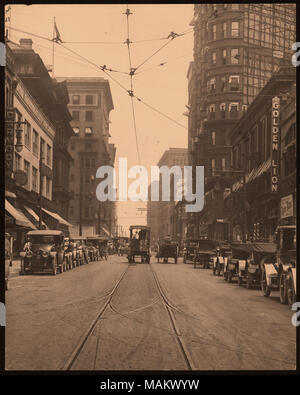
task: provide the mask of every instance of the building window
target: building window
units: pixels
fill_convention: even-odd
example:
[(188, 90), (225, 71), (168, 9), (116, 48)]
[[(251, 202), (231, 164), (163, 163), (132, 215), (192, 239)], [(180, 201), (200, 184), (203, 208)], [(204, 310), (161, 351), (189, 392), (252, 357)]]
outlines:
[(216, 133), (217, 132), (213, 131), (211, 133), (211, 143), (212, 145), (216, 145)]
[(72, 104), (80, 104), (80, 95), (73, 95), (72, 98)]
[(92, 105), (93, 103), (93, 96), (91, 95), (86, 95), (86, 104), (88, 105)]
[(225, 119), (226, 117), (226, 103), (221, 103), (220, 106), (221, 119)]
[(222, 64), (226, 64), (227, 62), (227, 49), (223, 49), (222, 52)]
[(26, 120), (25, 119), (24, 132), (24, 143), (26, 147), (30, 150), (31, 140), (31, 127), (30, 123)]
[(27, 177), (27, 182), (25, 186), (26, 187), (28, 188), (30, 184), (30, 166), (29, 162), (24, 159), (24, 172), (26, 173)]
[(239, 22), (237, 21), (232, 21), (231, 24), (231, 36), (234, 37), (239, 37)]
[(209, 109), (209, 118), (210, 120), (214, 120), (215, 118), (215, 104), (211, 104), (208, 109)]
[(51, 155), (52, 149), (51, 151), (51, 146), (47, 144), (47, 153), (46, 162), (48, 166), (51, 166)]
[(90, 159), (91, 158), (87, 157), (85, 159), (85, 168), (90, 168)]
[(43, 138), (40, 138), (40, 159), (43, 163), (45, 160), (45, 142)]
[(33, 154), (37, 156), (38, 158), (38, 140), (39, 136), (36, 130), (34, 128), (33, 130), (33, 141), (32, 148)]
[(75, 135), (79, 135), (80, 130), (79, 127), (73, 127), (73, 130)]
[(212, 51), (211, 56), (211, 63), (212, 65), (216, 65), (216, 52), (214, 51)]
[(230, 76), (229, 79), (230, 91), (239, 91), (239, 83), (240, 81), (239, 76)]
[(80, 117), (79, 119), (79, 111), (72, 111), (72, 120), (75, 121), (79, 121)]
[(215, 92), (216, 90), (216, 80), (215, 78), (211, 78), (209, 81), (209, 86), (210, 92)]
[(214, 159), (211, 160), (212, 175), (213, 176), (214, 176), (216, 167), (216, 160)]
[(237, 48), (233, 48), (230, 50), (230, 54), (231, 64), (239, 64), (239, 57), (240, 59), (239, 50)]
[(15, 152), (15, 171), (21, 170), (21, 156)]
[(96, 167), (95, 162), (95, 158), (91, 158), (91, 168), (95, 168)]
[(93, 119), (93, 112), (91, 111), (86, 111), (85, 116), (85, 120), (88, 121), (92, 121)]
[(212, 40), (216, 40), (217, 36), (217, 26), (216, 24), (212, 24), (211, 29), (211, 34)]
[(221, 168), (223, 171), (226, 170), (226, 159), (224, 158), (222, 158), (221, 164)]
[(32, 165), (32, 190), (36, 192), (38, 192), (38, 170), (34, 167)]
[(85, 182), (86, 184), (90, 183), (90, 175), (89, 174), (85, 174)]
[(239, 103), (230, 103), (229, 106), (230, 117), (233, 118), (237, 118), (238, 116), (239, 107)]
[(239, 10), (239, 4), (231, 4), (231, 9), (234, 10)]
[(223, 38), (227, 38), (227, 22), (223, 22), (222, 25), (222, 32)]
[(50, 198), (50, 182), (51, 182), (50, 178), (46, 177), (46, 196), (49, 200)]
[(85, 135), (92, 135), (92, 128), (90, 127), (86, 127), (85, 130)]

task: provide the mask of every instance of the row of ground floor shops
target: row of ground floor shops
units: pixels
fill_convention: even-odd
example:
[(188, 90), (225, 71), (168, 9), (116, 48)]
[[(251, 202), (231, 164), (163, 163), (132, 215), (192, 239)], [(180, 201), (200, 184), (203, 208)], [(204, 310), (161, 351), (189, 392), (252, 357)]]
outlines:
[[(226, 189), (218, 188), (213, 190), (206, 194), (204, 207), (201, 212), (175, 216), (174, 224), (176, 228), (174, 232), (181, 241), (185, 239), (197, 239), (204, 236), (210, 239), (230, 242), (235, 241), (249, 241), (272, 242), (275, 240), (275, 234), (277, 226), (282, 225), (296, 225), (296, 187), (295, 183), (296, 177), (293, 175), (283, 183), (279, 187), (277, 192), (271, 192), (270, 185), (270, 168), (267, 163), (262, 172), (253, 180), (246, 182), (237, 181), (231, 188)], [(179, 214), (183, 211), (181, 207)]]

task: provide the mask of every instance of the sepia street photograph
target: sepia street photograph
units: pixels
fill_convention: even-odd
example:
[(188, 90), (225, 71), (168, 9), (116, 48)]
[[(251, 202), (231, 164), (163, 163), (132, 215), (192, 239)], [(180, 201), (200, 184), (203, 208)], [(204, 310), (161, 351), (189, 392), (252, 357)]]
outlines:
[[(297, 236), (296, 149), (296, 72), (300, 62), (300, 44), (296, 39), (296, 3), (203, 3), (189, 4), (6, 4), (4, 8), (4, 39), (0, 53), (4, 79), (3, 208), (5, 212), (5, 276), (1, 304), (1, 326), (5, 326), (5, 372), (58, 372), (194, 372), (295, 371), (297, 367), (296, 331), (300, 323), (300, 304), (297, 300), (296, 255)], [(124, 382), (122, 388), (108, 380), (99, 389), (121, 389), (131, 392), (135, 383)], [(171, 389), (163, 384), (148, 381), (144, 389)], [(181, 389), (199, 385), (190, 380)]]

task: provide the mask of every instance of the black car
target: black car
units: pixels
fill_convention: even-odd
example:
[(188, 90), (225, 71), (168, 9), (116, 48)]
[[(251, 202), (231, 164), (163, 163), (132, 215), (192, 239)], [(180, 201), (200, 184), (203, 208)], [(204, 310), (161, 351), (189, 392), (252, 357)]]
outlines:
[(62, 231), (54, 230), (37, 230), (28, 232), (26, 236), (27, 240), (24, 249), (20, 254), (21, 258), (21, 269), (20, 274), (22, 275), (30, 273), (50, 273), (54, 275), (58, 272), (62, 273), (63, 271), (67, 270), (67, 262), (64, 249), (64, 235)]

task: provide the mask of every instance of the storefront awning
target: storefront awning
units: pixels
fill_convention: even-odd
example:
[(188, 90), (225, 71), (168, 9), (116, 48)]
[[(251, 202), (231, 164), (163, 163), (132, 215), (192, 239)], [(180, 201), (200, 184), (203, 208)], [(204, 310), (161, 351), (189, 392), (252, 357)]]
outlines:
[(48, 214), (50, 216), (51, 216), (55, 219), (60, 223), (65, 225), (69, 227), (70, 227), (74, 226), (68, 222), (61, 217), (61, 216), (56, 213), (50, 211), (43, 208), (42, 210)]
[(14, 218), (15, 218), (16, 225), (23, 227), (28, 228), (35, 230), (36, 228), (25, 216), (22, 212), (21, 210), (17, 209), (10, 204), (6, 199), (5, 202), (5, 210)]
[(110, 236), (110, 233), (108, 231), (105, 227), (101, 227), (105, 234), (109, 236)]
[[(37, 214), (30, 208), (26, 206), (24, 206), (25, 210), (38, 222), (39, 222), (39, 218)], [(42, 224), (46, 227), (47, 231), (49, 229), (47, 225), (46, 226), (45, 222), (42, 222)]]
[(258, 167), (252, 170), (246, 177), (246, 183), (250, 182), (254, 180), (265, 172), (270, 168), (271, 164), (271, 159), (269, 158), (268, 160), (264, 162)]

